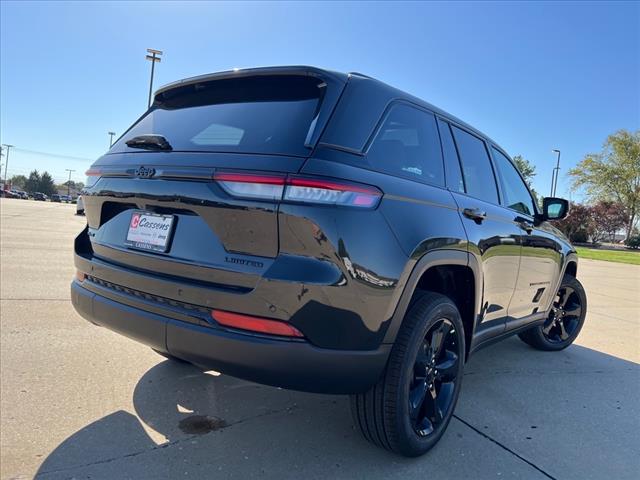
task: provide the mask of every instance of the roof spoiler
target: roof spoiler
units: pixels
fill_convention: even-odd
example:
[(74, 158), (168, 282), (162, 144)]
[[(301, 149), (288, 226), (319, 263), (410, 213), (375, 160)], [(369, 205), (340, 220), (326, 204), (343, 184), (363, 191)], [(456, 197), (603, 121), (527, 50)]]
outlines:
[(160, 94), (176, 88), (198, 83), (218, 80), (223, 79), (238, 78), (254, 76), (297, 75), (306, 75), (320, 78), (325, 81), (345, 85), (348, 79), (348, 75), (341, 73), (310, 66), (280, 66), (278, 67), (263, 67), (240, 69), (238, 68), (231, 70), (201, 75), (187, 78), (167, 84), (159, 88), (154, 94), (154, 98)]

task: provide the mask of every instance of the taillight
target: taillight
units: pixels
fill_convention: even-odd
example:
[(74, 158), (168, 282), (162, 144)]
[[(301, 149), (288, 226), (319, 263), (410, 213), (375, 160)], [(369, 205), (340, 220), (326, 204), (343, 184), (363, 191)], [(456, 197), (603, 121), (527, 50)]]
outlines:
[(293, 337), (303, 337), (304, 335), (297, 329), (291, 325), (285, 322), (257, 317), (225, 311), (217, 310), (213, 310), (211, 313), (212, 318), (222, 325), (230, 327), (254, 332)]
[(214, 178), (228, 194), (237, 197), (254, 199), (275, 200), (281, 200), (285, 181), (283, 176), (260, 175), (236, 173), (215, 173)]
[(285, 190), (283, 199), (286, 201), (346, 206), (366, 208), (371, 208), (376, 206), (382, 196), (382, 192), (374, 187), (360, 185), (316, 178), (305, 178), (293, 177), (288, 180)]
[(267, 175), (240, 173), (227, 173), (221, 172), (215, 174), (214, 178), (228, 194), (239, 198), (260, 199), (274, 201), (280, 200), (290, 202), (335, 205), (365, 208), (371, 208), (376, 207), (383, 193), (375, 187), (319, 177), (302, 177), (294, 176), (288, 177), (276, 175)]
[(98, 169), (94, 168), (91, 168), (85, 172), (86, 178), (85, 184), (85, 188), (90, 188), (96, 184), (102, 174), (102, 171)]

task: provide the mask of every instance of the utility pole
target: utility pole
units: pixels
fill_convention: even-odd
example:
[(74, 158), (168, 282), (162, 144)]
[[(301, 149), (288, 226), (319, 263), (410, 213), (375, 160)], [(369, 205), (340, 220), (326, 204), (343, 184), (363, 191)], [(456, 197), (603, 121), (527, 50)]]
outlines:
[(557, 153), (557, 164), (555, 168), (553, 170), (552, 178), (551, 197), (555, 197), (556, 194), (557, 182), (559, 174), (560, 166), (559, 168), (560, 162), (560, 157), (561, 153), (559, 149), (554, 149), (553, 152)]
[(7, 182), (7, 172), (9, 160), (9, 156), (10, 148), (14, 148), (14, 145), (7, 144), (3, 144), (6, 150), (5, 168), (4, 183), (6, 186)]
[(76, 171), (72, 169), (64, 169), (69, 172), (69, 179), (67, 183), (68, 189), (68, 191), (67, 196), (70, 197), (70, 191), (71, 173)]
[(113, 137), (115, 136), (115, 132), (109, 131), (108, 134), (110, 137), (110, 147), (108, 148), (111, 148), (113, 144)]
[(148, 101), (148, 108), (150, 107), (152, 98), (153, 81), (154, 75), (154, 68), (156, 62), (162, 62), (160, 57), (163, 53), (162, 51), (151, 49), (147, 49), (147, 52), (152, 55), (146, 55), (146, 59), (152, 62), (151, 72)]

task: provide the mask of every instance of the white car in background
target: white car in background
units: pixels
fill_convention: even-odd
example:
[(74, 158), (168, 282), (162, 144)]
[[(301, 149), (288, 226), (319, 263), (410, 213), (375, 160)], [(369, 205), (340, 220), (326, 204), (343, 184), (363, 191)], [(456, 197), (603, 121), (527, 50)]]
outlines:
[(76, 211), (76, 215), (83, 215), (85, 214), (84, 210), (84, 206), (83, 201), (81, 196), (78, 196), (77, 198)]

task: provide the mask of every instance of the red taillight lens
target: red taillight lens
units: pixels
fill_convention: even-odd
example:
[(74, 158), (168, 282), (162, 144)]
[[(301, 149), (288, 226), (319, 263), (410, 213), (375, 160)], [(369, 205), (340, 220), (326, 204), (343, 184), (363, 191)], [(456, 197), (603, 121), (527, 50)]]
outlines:
[(282, 200), (292, 202), (347, 206), (365, 208), (371, 208), (376, 207), (383, 193), (375, 187), (315, 177), (311, 178), (294, 176), (287, 178), (277, 175), (266, 175), (242, 173), (215, 173), (214, 178), (227, 193), (235, 197), (276, 201)]
[(287, 183), (284, 194), (285, 201), (348, 206), (366, 208), (376, 207), (383, 193), (374, 187), (353, 184), (315, 178), (304, 178), (292, 177)]
[(98, 169), (95, 168), (91, 168), (85, 172), (86, 178), (85, 184), (85, 188), (89, 188), (96, 184), (102, 174), (102, 171)]
[(228, 194), (237, 197), (256, 199), (271, 200), (276, 201), (281, 199), (285, 181), (284, 176), (235, 173), (215, 173), (214, 178)]
[(233, 328), (268, 334), (293, 337), (298, 337), (302, 338), (303, 334), (296, 328), (284, 322), (257, 317), (236, 313), (218, 310), (213, 310), (211, 313), (213, 319), (217, 321), (219, 324)]

